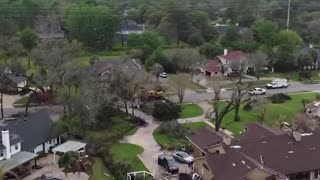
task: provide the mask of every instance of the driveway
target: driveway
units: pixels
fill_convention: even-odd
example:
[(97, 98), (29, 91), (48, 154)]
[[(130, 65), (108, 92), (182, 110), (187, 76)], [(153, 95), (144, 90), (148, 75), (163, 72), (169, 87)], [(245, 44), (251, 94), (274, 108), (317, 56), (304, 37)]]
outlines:
[[(135, 144), (140, 146), (144, 148), (144, 151), (139, 155), (138, 155), (141, 160), (151, 173), (153, 173), (157, 177), (161, 176), (160, 171), (162, 171), (159, 167), (157, 163), (157, 158), (160, 153), (161, 153), (161, 149), (159, 145), (156, 142), (153, 137), (153, 132), (159, 125), (154, 121), (152, 116), (146, 114), (138, 110), (135, 110), (135, 116), (139, 117), (145, 120), (148, 124), (148, 125), (144, 127), (140, 127), (134, 135), (130, 136), (126, 136), (121, 142)], [(131, 109), (129, 109), (130, 114), (131, 113)]]
[(19, 99), (23, 97), (24, 96), (15, 95), (11, 95), (3, 94), (3, 108), (13, 108), (13, 103)]

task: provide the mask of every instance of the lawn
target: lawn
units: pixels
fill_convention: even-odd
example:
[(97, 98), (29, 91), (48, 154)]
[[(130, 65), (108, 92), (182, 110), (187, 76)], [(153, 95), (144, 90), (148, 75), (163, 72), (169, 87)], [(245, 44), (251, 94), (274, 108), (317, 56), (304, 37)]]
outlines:
[(88, 136), (94, 139), (96, 139), (110, 137), (122, 135), (129, 135), (135, 133), (135, 131), (138, 129), (133, 125), (135, 124), (130, 123), (131, 119), (131, 118), (124, 113), (120, 114), (119, 112), (117, 115), (111, 118), (112, 120), (112, 125), (108, 128), (98, 131), (88, 131)]
[[(155, 140), (162, 148), (169, 149), (173, 149), (176, 147), (180, 145), (182, 146), (186, 146), (188, 143), (188, 142), (185, 137), (180, 138), (172, 137), (170, 135), (162, 133), (160, 133), (158, 128), (153, 132), (153, 136)], [(182, 126), (188, 128), (193, 132), (196, 130), (206, 127), (208, 127), (208, 125), (204, 122), (192, 122), (194, 123), (190, 123), (182, 124)]]
[[(90, 58), (94, 56), (90, 56), (86, 55), (84, 56), (80, 56), (82, 57), (77, 58), (77, 62), (78, 62), (80, 66), (85, 66), (89, 65), (90, 61)], [(121, 60), (121, 56), (98, 56), (101, 61), (116, 60)]]
[[(266, 106), (266, 114), (264, 123), (265, 123), (270, 126), (274, 127), (278, 127), (280, 121), (292, 122), (297, 114), (300, 112), (302, 112), (303, 108), (301, 101), (303, 99), (307, 99), (314, 100), (316, 95), (316, 93), (299, 93), (290, 95), (292, 99), (282, 104), (274, 104), (268, 103)], [(258, 117), (258, 113), (254, 111), (245, 111), (243, 110), (243, 106), (241, 106), (240, 113), (239, 112), (241, 121), (239, 122), (234, 122), (233, 119), (234, 115), (234, 111), (229, 112), (223, 119), (221, 126), (223, 128), (225, 128), (236, 134), (237, 134), (244, 129), (245, 125), (250, 122), (254, 122), (257, 121)]]
[(134, 135), (139, 128), (137, 127), (135, 127), (125, 133), (125, 136), (130, 136)]
[(190, 80), (190, 75), (186, 74), (169, 74), (168, 77), (169, 79), (168, 83), (169, 87), (175, 88), (177, 86), (177, 82), (180, 81), (185, 83), (186, 88), (190, 89), (194, 91), (202, 91), (206, 89), (206, 88), (199, 85), (195, 83)]
[(120, 143), (112, 146), (111, 151), (112, 154), (115, 159), (119, 161), (127, 163), (131, 165), (134, 171), (142, 171), (147, 170), (147, 169), (137, 155), (141, 154), (144, 150), (142, 147), (132, 144), (124, 143)]
[[(94, 158), (94, 162), (95, 161), (93, 165), (93, 176), (89, 179), (92, 180), (112, 180), (113, 178), (107, 170), (107, 169), (104, 164), (102, 160), (99, 158)], [(109, 175), (110, 176), (105, 175), (105, 173)]]
[(196, 104), (182, 104), (181, 107), (181, 111), (179, 119), (180, 118), (189, 118), (201, 116), (204, 113), (202, 108)]
[(25, 107), (29, 99), (29, 97), (27, 96), (25, 97), (23, 97), (15, 101), (13, 104), (14, 107)]
[[(283, 73), (273, 73), (263, 74), (262, 77), (274, 77), (285, 78), (289, 78), (290, 80), (299, 81), (299, 72), (297, 71), (291, 71), (293, 72)], [(318, 70), (312, 70), (311, 73), (311, 80), (320, 80), (320, 76), (319, 75), (320, 71)]]

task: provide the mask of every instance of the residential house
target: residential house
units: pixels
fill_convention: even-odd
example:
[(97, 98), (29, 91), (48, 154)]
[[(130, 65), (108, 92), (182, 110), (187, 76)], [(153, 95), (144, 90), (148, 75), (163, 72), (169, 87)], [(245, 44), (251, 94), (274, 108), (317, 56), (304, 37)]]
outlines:
[(31, 162), (37, 157), (39, 153), (44, 152), (49, 152), (49, 150), (59, 144), (60, 144), (60, 136), (55, 133), (53, 124), (53, 120), (51, 117), (52, 113), (48, 110), (45, 109), (30, 113), (27, 117), (23, 116), (15, 118), (10, 118), (4, 119), (0, 121), (1, 138), (0, 149), (0, 169), (5, 172), (10, 171), (14, 171), (20, 176), (26, 176), (31, 167), (30, 164), (34, 164)]
[(210, 129), (203, 129), (187, 137), (195, 151), (194, 171), (202, 176), (206, 180), (223, 180), (227, 179), (238, 180), (278, 180), (282, 179), (307, 180), (320, 180), (320, 132), (302, 133), (294, 131), (289, 132), (276, 129), (270, 128), (258, 123), (252, 123), (247, 126), (244, 131), (239, 136), (232, 140), (227, 138), (225, 134)]
[(143, 24), (139, 24), (135, 21), (131, 20), (125, 20), (127, 21), (122, 21), (121, 26), (121, 30), (116, 34), (120, 35), (120, 40), (121, 38), (122, 42), (127, 42), (128, 38), (130, 34), (141, 34), (145, 32), (145, 25)]
[(250, 67), (247, 60), (247, 55), (241, 51), (235, 51), (229, 52), (225, 49), (223, 55), (219, 55), (214, 58), (213, 60), (209, 60), (207, 64), (205, 66), (203, 70), (204, 74), (209, 76), (224, 75), (228, 75), (234, 71), (238, 71), (241, 69), (240, 68), (246, 73)]
[(317, 59), (314, 63), (313, 61), (313, 67), (316, 69), (318, 69), (320, 65), (320, 49), (314, 48), (313, 45), (309, 45), (311, 46), (306, 46), (300, 50), (300, 53), (303, 54), (307, 54), (312, 50), (314, 50), (317, 54)]
[(24, 76), (17, 75), (13, 74), (9, 67), (7, 65), (1, 64), (0, 67), (0, 75), (1, 73), (0, 81), (0, 85), (1, 89), (6, 90), (4, 91), (16, 92), (20, 91), (25, 87), (27, 86), (27, 78)]
[(7, 74), (11, 74), (12, 73), (10, 69), (7, 65), (3, 64), (0, 64), (0, 74), (2, 75)]

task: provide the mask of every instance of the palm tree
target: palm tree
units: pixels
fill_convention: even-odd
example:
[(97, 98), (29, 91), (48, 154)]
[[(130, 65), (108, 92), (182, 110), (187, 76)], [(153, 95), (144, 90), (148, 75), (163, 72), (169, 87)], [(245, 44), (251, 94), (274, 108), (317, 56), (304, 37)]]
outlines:
[(160, 72), (161, 74), (164, 70), (161, 64), (157, 63), (155, 63), (151, 68), (151, 70), (150, 70), (153, 75), (157, 78), (157, 82), (159, 80)]
[(79, 159), (79, 155), (75, 152), (68, 152), (66, 153), (65, 153), (59, 158), (58, 162), (59, 168), (63, 168), (65, 170), (63, 170), (66, 175), (70, 172), (75, 173), (75, 172), (79, 172), (81, 171), (81, 167)]

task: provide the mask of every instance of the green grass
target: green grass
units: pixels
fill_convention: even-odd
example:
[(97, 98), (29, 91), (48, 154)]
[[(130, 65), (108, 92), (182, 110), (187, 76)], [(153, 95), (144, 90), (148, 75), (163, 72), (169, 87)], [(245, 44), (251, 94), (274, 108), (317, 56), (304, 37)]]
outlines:
[[(179, 138), (173, 137), (167, 134), (162, 133), (158, 130), (160, 129), (158, 128), (153, 132), (153, 136), (155, 140), (159, 145), (165, 149), (173, 149), (178, 146), (180, 145), (182, 146), (186, 146), (188, 143), (187, 139), (184, 137)], [(210, 127), (204, 122), (192, 122), (194, 123), (190, 123), (182, 124), (182, 126), (188, 128), (193, 132), (197, 130), (206, 127)]]
[(13, 104), (14, 107), (25, 107), (28, 101), (29, 97), (27, 96), (28, 97), (23, 97), (15, 101)]
[(98, 131), (89, 131), (87, 132), (88, 136), (94, 139), (97, 139), (107, 137), (118, 136), (123, 134), (125, 135), (128, 133), (134, 133), (134, 130), (131, 129), (135, 126), (129, 121), (131, 121), (130, 117), (125, 114), (126, 113), (121, 113), (119, 112), (116, 116), (112, 117), (112, 125), (108, 128)]
[[(78, 62), (80, 66), (85, 66), (89, 65), (90, 61), (90, 58), (93, 56), (84, 55), (86, 56), (82, 56), (78, 58), (77, 57), (77, 62)], [(122, 58), (119, 56), (98, 56), (100, 60), (104, 61), (113, 60), (119, 60)]]
[[(99, 158), (94, 158), (94, 162), (95, 161), (93, 165), (93, 176), (89, 179), (92, 180), (112, 180), (113, 178), (107, 170), (107, 169), (104, 164), (102, 160)], [(106, 176), (105, 173), (109, 175), (111, 176)]]
[(147, 169), (137, 155), (141, 154), (144, 150), (142, 147), (132, 144), (126, 143), (120, 143), (112, 146), (111, 151), (112, 154), (115, 159), (119, 161), (127, 163), (131, 165), (134, 171), (140, 171), (147, 170)]
[(202, 91), (206, 89), (206, 88), (203, 87), (195, 83), (190, 80), (190, 75), (186, 74), (169, 74), (168, 76), (169, 80), (168, 82), (170, 87), (174, 89), (175, 89), (178, 81), (181, 81), (185, 83), (186, 88), (196, 91)]
[(125, 133), (125, 136), (131, 136), (135, 134), (139, 128), (137, 127), (135, 127), (131, 129)]
[[(299, 81), (299, 72), (297, 71), (291, 71), (293, 72), (283, 73), (273, 73), (263, 74), (262, 77), (272, 77), (285, 78), (289, 78), (290, 80)], [(312, 70), (311, 73), (311, 80), (320, 80), (320, 76), (319, 75), (320, 71), (318, 70)]]
[[(283, 121), (292, 122), (297, 114), (300, 112), (302, 112), (303, 108), (301, 101), (303, 99), (307, 99), (314, 100), (316, 95), (316, 93), (302, 93), (298, 94), (299, 93), (291, 95), (290, 95), (292, 99), (282, 104), (276, 104), (268, 103), (266, 106), (266, 112), (265, 119), (264, 123), (272, 127), (278, 127), (279, 125), (279, 121)], [(225, 128), (236, 134), (237, 134), (244, 129), (245, 125), (250, 122), (254, 122), (258, 120), (258, 113), (254, 111), (244, 111), (243, 108), (243, 104), (240, 108), (240, 122), (235, 122), (233, 121), (234, 115), (234, 111), (229, 112), (223, 119), (221, 126), (223, 128)]]
[(181, 111), (179, 119), (180, 118), (189, 118), (201, 116), (204, 113), (202, 108), (196, 104), (182, 104), (181, 107)]

